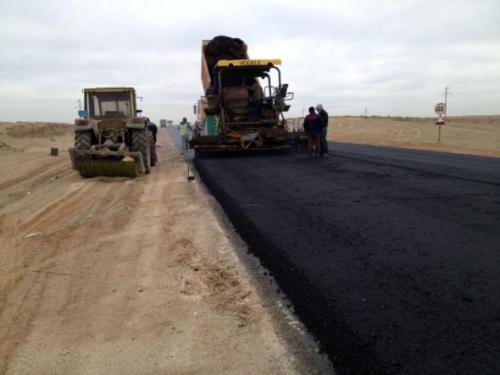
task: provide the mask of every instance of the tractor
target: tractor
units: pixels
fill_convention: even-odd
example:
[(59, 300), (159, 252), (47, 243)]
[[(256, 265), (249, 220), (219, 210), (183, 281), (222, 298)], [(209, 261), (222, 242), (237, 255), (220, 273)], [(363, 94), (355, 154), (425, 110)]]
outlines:
[(154, 137), (148, 128), (149, 118), (140, 116), (142, 111), (137, 109), (136, 103), (137, 99), (135, 89), (131, 87), (107, 87), (103, 88), (87, 88), (83, 90), (84, 96), (84, 110), (79, 110), (79, 117), (74, 122), (75, 136), (74, 148), (69, 150), (73, 168), (79, 171), (81, 177), (106, 176), (127, 176), (134, 177), (144, 174), (149, 174), (152, 167), (156, 165), (157, 159)]

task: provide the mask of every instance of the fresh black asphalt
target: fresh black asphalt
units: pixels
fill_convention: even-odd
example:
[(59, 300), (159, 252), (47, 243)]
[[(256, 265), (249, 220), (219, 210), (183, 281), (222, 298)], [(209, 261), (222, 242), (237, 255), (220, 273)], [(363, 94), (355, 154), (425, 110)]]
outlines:
[(269, 270), (291, 302), (296, 313), (318, 340), (322, 348), (332, 358), (337, 374), (500, 374), (500, 159), (347, 144), (333, 143), (330, 158), (312, 159), (301, 153), (196, 159), (194, 163), (204, 182), (223, 207), (236, 229), (265, 267)]

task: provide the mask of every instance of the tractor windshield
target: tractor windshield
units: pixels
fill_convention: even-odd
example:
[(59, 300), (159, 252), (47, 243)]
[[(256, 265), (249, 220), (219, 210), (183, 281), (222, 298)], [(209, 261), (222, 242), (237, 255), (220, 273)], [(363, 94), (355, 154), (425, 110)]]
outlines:
[(128, 117), (132, 116), (132, 109), (131, 96), (129, 91), (124, 91), (120, 92), (90, 92), (88, 100), (90, 116), (94, 118), (97, 117)]

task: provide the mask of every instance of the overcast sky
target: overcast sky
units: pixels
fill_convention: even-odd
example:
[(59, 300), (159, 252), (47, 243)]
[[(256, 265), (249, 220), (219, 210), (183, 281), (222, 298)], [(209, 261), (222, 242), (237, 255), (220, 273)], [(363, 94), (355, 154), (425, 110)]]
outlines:
[(145, 114), (155, 120), (162, 118), (177, 120), (184, 115), (192, 116), (192, 105), (202, 94), (200, 75), (201, 40), (224, 34), (246, 40), (251, 58), (281, 58), (283, 79), (295, 93), (290, 115), (300, 115), (304, 107), (321, 102), (331, 114), (361, 114), (367, 105), (369, 114), (384, 115), (432, 116), (434, 104), (443, 99), (444, 86), (450, 86), (449, 115), (484, 114), (500, 114), (500, 0), (395, 1), (302, 1), (200, 1), (132, 0), (107, 1), (77, 0), (0, 0), (0, 121), (72, 121), (76, 116), (76, 102), (83, 87), (134, 85), (144, 100), (140, 104)]

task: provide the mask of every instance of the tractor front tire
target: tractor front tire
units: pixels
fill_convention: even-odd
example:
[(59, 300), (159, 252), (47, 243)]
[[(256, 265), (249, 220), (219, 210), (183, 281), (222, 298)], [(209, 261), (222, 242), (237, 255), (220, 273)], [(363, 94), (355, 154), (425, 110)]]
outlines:
[[(75, 150), (90, 150), (92, 143), (92, 135), (91, 131), (79, 131), (75, 133), (75, 139), (74, 146)], [(89, 161), (93, 158), (89, 155), (82, 155), (75, 153), (74, 156), (74, 161), (76, 169), (80, 168), (79, 167), (80, 163)]]
[(148, 135), (146, 130), (135, 130), (132, 134), (132, 145), (133, 151), (139, 152), (142, 154), (143, 164), (144, 162), (145, 173), (148, 174), (151, 172), (151, 168), (150, 149)]
[(75, 148), (81, 150), (89, 150), (91, 147), (91, 132), (89, 131), (78, 131), (80, 132), (75, 132)]

